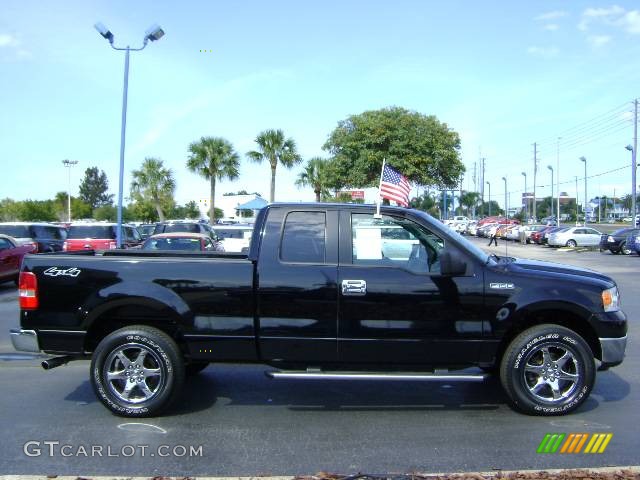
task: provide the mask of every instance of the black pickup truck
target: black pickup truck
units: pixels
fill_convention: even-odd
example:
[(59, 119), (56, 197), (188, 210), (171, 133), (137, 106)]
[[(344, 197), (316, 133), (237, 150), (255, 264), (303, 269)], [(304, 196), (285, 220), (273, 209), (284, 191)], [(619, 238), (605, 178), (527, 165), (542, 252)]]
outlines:
[(525, 413), (543, 415), (563, 414), (576, 409), (588, 396), (595, 382), (596, 365), (603, 369), (622, 363), (625, 351), (627, 326), (615, 282), (604, 274), (563, 265), (488, 255), (422, 211), (385, 206), (377, 216), (373, 206), (333, 204), (271, 204), (259, 212), (248, 254), (111, 251), (29, 255), (23, 261), (19, 289), (21, 329), (10, 332), (16, 349), (58, 355), (42, 363), (48, 369), (75, 359), (91, 357), (90, 376), (95, 392), (107, 408), (122, 416), (157, 416), (179, 396), (186, 375), (195, 374), (211, 362), (260, 363), (270, 366), (266, 374), (273, 378), (335, 380), (480, 381), (495, 371), (514, 406)]

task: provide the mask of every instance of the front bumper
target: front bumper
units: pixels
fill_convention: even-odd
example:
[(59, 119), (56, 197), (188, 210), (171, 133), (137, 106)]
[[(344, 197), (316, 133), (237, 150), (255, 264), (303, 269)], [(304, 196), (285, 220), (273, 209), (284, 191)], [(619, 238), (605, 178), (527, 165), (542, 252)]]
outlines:
[(601, 361), (604, 366), (615, 366), (620, 364), (624, 359), (627, 341), (627, 335), (623, 337), (617, 338), (599, 338), (602, 356)]
[(10, 334), (11, 340), (15, 350), (19, 351), (39, 353), (40, 351), (37, 334), (34, 330), (11, 329)]

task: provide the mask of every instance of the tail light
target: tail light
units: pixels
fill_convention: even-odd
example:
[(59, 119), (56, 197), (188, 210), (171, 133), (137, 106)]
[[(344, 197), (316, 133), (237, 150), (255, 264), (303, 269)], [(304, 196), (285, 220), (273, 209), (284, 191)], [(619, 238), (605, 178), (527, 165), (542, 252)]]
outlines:
[(108, 248), (111, 249), (116, 249), (117, 247), (117, 246), (116, 242), (112, 241), (110, 241), (108, 245)]
[(35, 274), (31, 272), (21, 272), (19, 276), (19, 304), (21, 309), (26, 310), (30, 310), (37, 309), (39, 305), (37, 282), (37, 278)]
[(64, 241), (63, 246), (63, 251), (68, 251), (68, 242), (66, 241)]
[(38, 251), (38, 244), (35, 242), (28, 242), (23, 245), (33, 248), (32, 249), (31, 253), (37, 253)]

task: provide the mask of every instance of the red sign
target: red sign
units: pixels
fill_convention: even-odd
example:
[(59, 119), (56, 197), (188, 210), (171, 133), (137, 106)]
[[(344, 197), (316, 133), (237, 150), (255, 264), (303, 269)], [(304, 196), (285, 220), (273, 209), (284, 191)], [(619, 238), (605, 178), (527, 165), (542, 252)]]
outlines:
[(360, 199), (364, 200), (365, 196), (365, 194), (364, 190), (352, 190), (350, 191), (343, 191), (339, 193), (342, 194), (350, 194), (352, 200)]

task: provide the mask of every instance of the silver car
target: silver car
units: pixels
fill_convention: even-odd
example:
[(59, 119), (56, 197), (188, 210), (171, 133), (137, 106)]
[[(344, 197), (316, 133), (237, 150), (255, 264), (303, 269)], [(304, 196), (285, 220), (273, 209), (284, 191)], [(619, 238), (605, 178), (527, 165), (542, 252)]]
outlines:
[(584, 246), (597, 246), (600, 244), (600, 240), (602, 233), (592, 228), (586, 227), (573, 227), (552, 233), (548, 236), (548, 244), (551, 246), (565, 246), (569, 247)]

